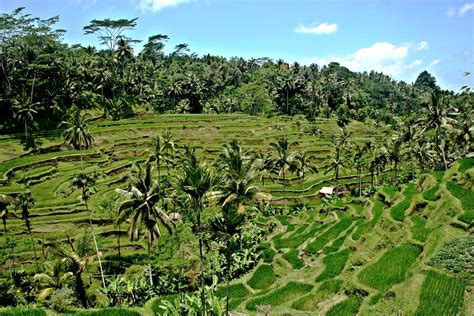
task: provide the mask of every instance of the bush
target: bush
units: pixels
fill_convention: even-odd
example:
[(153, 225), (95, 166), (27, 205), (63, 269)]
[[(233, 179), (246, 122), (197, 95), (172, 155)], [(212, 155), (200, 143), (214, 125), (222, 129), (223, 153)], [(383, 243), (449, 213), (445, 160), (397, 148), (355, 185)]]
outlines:
[(359, 273), (358, 277), (361, 282), (373, 288), (383, 291), (389, 289), (392, 285), (400, 283), (406, 278), (406, 274), (409, 269), (415, 262), (422, 250), (420, 247), (410, 244), (407, 244), (391, 249), (385, 252), (379, 260), (373, 264), (365, 268)]
[(72, 307), (77, 304), (76, 294), (72, 289), (66, 288), (62, 288), (58, 290), (53, 291), (55, 292), (50, 296), (50, 302), (49, 307), (58, 312), (64, 312), (68, 310)]
[(248, 282), (249, 286), (255, 289), (265, 289), (269, 287), (275, 282), (276, 278), (272, 266), (267, 264), (263, 264), (258, 267), (255, 271), (252, 277)]

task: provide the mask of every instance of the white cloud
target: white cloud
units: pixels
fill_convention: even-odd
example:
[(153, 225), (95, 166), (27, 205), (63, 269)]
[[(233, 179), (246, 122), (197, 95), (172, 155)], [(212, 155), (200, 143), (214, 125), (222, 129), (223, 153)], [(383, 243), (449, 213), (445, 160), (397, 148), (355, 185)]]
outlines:
[(182, 3), (188, 2), (191, 0), (139, 0), (137, 6), (141, 11), (146, 12), (144, 11), (157, 12), (168, 7), (176, 6)]
[(434, 66), (440, 63), (441, 61), (440, 59), (436, 59), (432, 61), (428, 66), (428, 68), (432, 68)]
[(464, 15), (469, 11), (474, 10), (474, 3), (466, 3), (460, 8), (459, 8), (458, 12), (459, 16), (463, 16)]
[(453, 16), (457, 15), (459, 16), (463, 16), (468, 12), (474, 10), (474, 2), (470, 2), (472, 3), (466, 3), (460, 7), (459, 8), (455, 8), (451, 7), (447, 10), (446, 14), (449, 16)]
[(405, 43), (398, 46), (388, 42), (377, 42), (370, 46), (371, 47), (362, 48), (351, 54), (349, 54), (343, 57), (337, 56), (330, 56), (325, 58), (317, 57), (308, 58), (302, 62), (322, 64), (327, 64), (332, 61), (337, 62), (353, 71), (369, 71), (374, 70), (395, 77), (400, 77), (421, 65), (424, 62), (420, 59), (413, 60), (409, 58), (411, 53), (417, 51), (417, 48), (420, 44), (413, 48), (411, 44)]
[(418, 43), (415, 49), (416, 50), (418, 51), (425, 50), (429, 49), (429, 46), (427, 42), (426, 41), (422, 41)]
[(306, 26), (302, 24), (298, 24), (298, 26), (293, 30), (298, 33), (321, 34), (330, 34), (336, 32), (338, 28), (338, 25), (333, 23), (321, 23), (321, 24), (314, 26)]

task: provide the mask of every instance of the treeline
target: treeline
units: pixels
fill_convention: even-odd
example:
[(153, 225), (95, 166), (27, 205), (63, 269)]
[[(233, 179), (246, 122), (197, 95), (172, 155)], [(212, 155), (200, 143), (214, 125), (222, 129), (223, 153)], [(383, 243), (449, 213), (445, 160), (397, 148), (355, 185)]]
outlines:
[[(93, 108), (99, 109), (105, 117), (115, 120), (133, 115), (133, 105), (147, 106), (159, 113), (223, 113), (240, 112), (254, 115), (303, 114), (309, 118), (337, 116), (340, 120), (356, 119), (362, 121), (368, 120), (396, 124), (393, 116), (409, 116), (426, 110), (430, 92), (437, 87), (435, 78), (425, 71), (420, 74), (414, 84), (394, 80), (384, 74), (376, 72), (353, 72), (335, 62), (323, 67), (313, 64), (306, 66), (297, 63), (289, 64), (282, 60), (274, 61), (268, 58), (248, 59), (234, 57), (229, 59), (210, 55), (199, 56), (191, 52), (186, 44), (179, 44), (169, 55), (163, 51), (169, 36), (159, 34), (149, 37), (140, 52), (134, 52), (132, 46), (141, 41), (127, 37), (127, 32), (136, 27), (137, 19), (94, 20), (84, 27), (84, 33), (99, 38), (101, 48), (65, 44), (61, 38), (65, 31), (55, 27), (60, 17), (41, 19), (24, 13), (24, 8), (19, 8), (0, 17), (0, 106), (2, 131), (9, 132), (33, 129), (56, 128), (71, 107), (87, 110)], [(448, 102), (461, 111), (470, 112), (469, 103), (463, 98), (472, 96), (468, 90), (458, 94), (442, 90), (441, 95), (448, 98)]]

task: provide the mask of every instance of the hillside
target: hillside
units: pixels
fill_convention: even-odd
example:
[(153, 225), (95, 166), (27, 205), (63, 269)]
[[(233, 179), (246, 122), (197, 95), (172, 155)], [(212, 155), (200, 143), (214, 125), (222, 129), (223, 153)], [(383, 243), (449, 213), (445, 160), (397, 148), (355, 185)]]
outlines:
[[(467, 254), (462, 271), (453, 269), (452, 262), (447, 265), (451, 270), (443, 269), (444, 259), (429, 263), (448, 242), (460, 237), (468, 247), (472, 247), (473, 191), (466, 188), (465, 175), (473, 173), (473, 159), (468, 159), (454, 164), (448, 171), (419, 175), (417, 180), (400, 186), (381, 186), (371, 198), (348, 197), (335, 201), (323, 201), (316, 195), (321, 187), (333, 184), (332, 173), (325, 174), (322, 169), (303, 178), (287, 174), (288, 185), (284, 188), (278, 175), (263, 175), (260, 189), (271, 195), (272, 211), (256, 215), (254, 220), (267, 234), (257, 249), (259, 259), (256, 267), (231, 282), (230, 295), (230, 309), (250, 314), (267, 309), (277, 314), (310, 314), (347, 315), (358, 312), (362, 315), (395, 314), (400, 309), (404, 314), (428, 315), (430, 311), (442, 310), (447, 314), (472, 314), (474, 300), (472, 294), (472, 254)], [(219, 155), (224, 144), (235, 138), (249, 151), (269, 152), (269, 144), (284, 135), (296, 143), (292, 150), (310, 152), (320, 166), (329, 159), (339, 129), (334, 121), (322, 119), (313, 124), (300, 117), (282, 117), (266, 118), (241, 115), (148, 115), (116, 122), (96, 120), (89, 128), (95, 140), (93, 149), (74, 151), (63, 147), (59, 131), (42, 132), (35, 135), (40, 142), (43, 153), (20, 155), (23, 151), (18, 135), (5, 135), (0, 138), (0, 172), (3, 179), (0, 193), (15, 196), (28, 189), (35, 202), (30, 211), (33, 238), (40, 261), (49, 260), (53, 254), (51, 247), (70, 238), (74, 240), (89, 232), (89, 214), (80, 198), (81, 191), (72, 187), (71, 181), (79, 171), (96, 175), (96, 185), (89, 201), (92, 221), (104, 263), (115, 253), (118, 235), (123, 258), (132, 260), (127, 273), (136, 273), (144, 263), (138, 257), (146, 254), (146, 241), (130, 242), (126, 228), (114, 225), (115, 216), (107, 201), (117, 202), (116, 188), (125, 188), (134, 164), (143, 164), (151, 153), (151, 137), (169, 131), (178, 146), (196, 145), (200, 157), (210, 163)], [(32, 244), (20, 218), (9, 217), (6, 222), (7, 234), (0, 235), (2, 276), (6, 280), (15, 264), (33, 274), (35, 266)], [(384, 141), (386, 130), (352, 122), (347, 128), (354, 143), (362, 144), (368, 141), (378, 143)], [(351, 191), (359, 185), (356, 171), (348, 163), (340, 175), (340, 186)], [(92, 283), (90, 293), (101, 284), (96, 261), (83, 274)], [(158, 261), (162, 266), (170, 260), (166, 246), (169, 239), (166, 234), (160, 243)], [(145, 313), (159, 312), (163, 298), (153, 299), (138, 311)], [(162, 166), (160, 173), (173, 175), (173, 167)], [(363, 187), (370, 183), (370, 175), (362, 175)], [(393, 179), (393, 170), (388, 169), (383, 178)], [(225, 287), (219, 286), (217, 296), (225, 296)], [(447, 298), (441, 302), (436, 299), (439, 295)], [(409, 172), (407, 166), (399, 172)]]

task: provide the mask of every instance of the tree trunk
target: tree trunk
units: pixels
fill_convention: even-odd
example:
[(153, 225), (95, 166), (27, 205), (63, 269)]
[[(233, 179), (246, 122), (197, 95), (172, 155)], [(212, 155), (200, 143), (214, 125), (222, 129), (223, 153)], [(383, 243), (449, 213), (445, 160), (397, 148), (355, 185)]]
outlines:
[(35, 244), (32, 233), (30, 228), (28, 228), (28, 232), (31, 240), (33, 249), (35, 262), (37, 273), (39, 272), (38, 260), (36, 250)]
[(338, 187), (339, 178), (338, 176), (339, 170), (338, 166), (336, 166), (335, 173), (336, 189), (336, 196), (338, 199), (339, 195), (339, 185)]
[(152, 274), (151, 257), (151, 242), (149, 239), (147, 243), (148, 249), (148, 261), (149, 269), (150, 285), (153, 286), (153, 278)]
[(118, 228), (117, 240), (118, 252), (118, 258), (120, 264), (121, 255), (120, 248), (120, 236), (121, 232), (120, 229), (120, 225), (119, 223)]
[(85, 202), (86, 208), (89, 213), (89, 221), (93, 238), (95, 248), (99, 264), (100, 271), (102, 280), (103, 288), (106, 288), (105, 279), (101, 262), (99, 251), (93, 225), (92, 222), (92, 214), (89, 210), (88, 204), (86, 199), (83, 198)]
[(357, 173), (358, 171), (359, 185), (359, 198), (362, 196), (361, 191), (361, 170), (359, 166)]
[[(201, 287), (201, 297), (202, 311), (202, 315), (206, 316), (205, 289), (205, 282), (203, 274), (203, 269), (204, 265), (203, 258), (203, 244), (202, 235), (200, 231), (199, 233), (199, 253), (201, 265), (200, 277)], [(201, 228), (201, 215), (200, 202), (199, 200), (196, 204), (197, 218), (197, 222), (198, 230), (202, 229)]]
[(88, 307), (87, 301), (87, 298), (85, 289), (84, 284), (82, 278), (82, 273), (80, 272), (76, 272), (76, 280), (75, 285), (78, 298), (81, 303), (84, 309)]
[(230, 274), (230, 259), (231, 261), (230, 254), (230, 245), (229, 241), (230, 237), (228, 235), (226, 243), (227, 245), (227, 278), (226, 297), (226, 315), (228, 316), (229, 314), (229, 298), (230, 294), (229, 292)]

